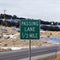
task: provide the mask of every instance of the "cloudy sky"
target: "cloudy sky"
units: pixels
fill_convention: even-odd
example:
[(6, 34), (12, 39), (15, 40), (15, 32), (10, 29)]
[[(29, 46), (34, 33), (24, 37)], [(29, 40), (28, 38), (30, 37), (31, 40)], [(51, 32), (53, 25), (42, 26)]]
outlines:
[(0, 13), (3, 13), (3, 9), (4, 11), (5, 9), (7, 14), (16, 15), (20, 17), (32, 18), (36, 19), (34, 18), (39, 19), (40, 19), (48, 21), (59, 21), (60, 23), (60, 0), (0, 0)]

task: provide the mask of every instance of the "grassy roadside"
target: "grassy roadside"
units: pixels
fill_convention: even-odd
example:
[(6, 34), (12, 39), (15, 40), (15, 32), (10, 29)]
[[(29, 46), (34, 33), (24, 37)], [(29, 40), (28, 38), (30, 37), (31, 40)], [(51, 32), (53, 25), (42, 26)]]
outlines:
[(56, 55), (52, 56), (50, 56), (40, 59), (36, 59), (39, 60), (59, 60)]
[[(3, 48), (2, 50), (1, 47), (28, 47), (29, 45), (29, 41), (25, 40), (25, 41), (20, 39), (20, 32), (17, 31), (13, 28), (15, 27), (10, 27), (0, 26), (0, 35), (2, 34), (3, 35), (15, 35), (16, 34), (15, 38), (9, 38), (8, 36), (8, 38), (1, 36), (3, 37), (0, 37), (0, 49), (2, 52)], [(57, 44), (55, 44), (44, 42), (42, 41), (46, 39), (41, 39), (39, 40), (32, 40), (31, 46), (32, 45), (34, 47), (47, 46), (53, 46)], [(55, 32), (51, 31), (44, 31), (46, 32), (42, 32), (40, 33), (41, 37), (49, 37), (47, 38), (51, 37), (55, 37), (59, 38), (60, 36), (60, 31), (53, 31)], [(6, 31), (7, 32), (4, 32), (4, 28)]]

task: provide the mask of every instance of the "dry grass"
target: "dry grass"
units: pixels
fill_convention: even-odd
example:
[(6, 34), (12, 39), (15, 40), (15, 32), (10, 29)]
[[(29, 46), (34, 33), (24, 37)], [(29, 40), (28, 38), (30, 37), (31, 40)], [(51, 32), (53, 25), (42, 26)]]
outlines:
[(60, 31), (45, 31), (47, 32), (43, 32), (42, 31), (41, 36), (48, 37), (60, 37)]
[(60, 54), (58, 54), (58, 55), (46, 57), (41, 59), (36, 59), (39, 60), (60, 60)]
[[(20, 32), (18, 32), (12, 29), (15, 27), (3, 27), (5, 26), (2, 27), (0, 26), (0, 34), (13, 34), (17, 34), (16, 38), (11, 38), (13, 39), (7, 38), (9, 39), (3, 38), (5, 37), (0, 38), (0, 47), (28, 47), (29, 45), (29, 41), (25, 40), (27, 41), (21, 40), (20, 39)], [(32, 44), (31, 42), (32, 46), (37, 46), (35, 47), (42, 46), (52, 46), (56, 44), (47, 43), (45, 42), (46, 43), (42, 42), (42, 39), (38, 40), (32, 40)], [(55, 32), (57, 31), (53, 32), (51, 31), (47, 31), (45, 32), (41, 32), (40, 36), (41, 35), (43, 37), (56, 37), (56, 36), (60, 37), (60, 32)], [(4, 33), (2, 33), (1, 29), (2, 30), (3, 29), (6, 29), (8, 31)]]
[(48, 56), (50, 57), (46, 57), (41, 59), (36, 59), (39, 60), (56, 60), (56, 57), (54, 56)]
[[(3, 43), (1, 44), (0, 45), (0, 47), (8, 47), (6, 46), (10, 47), (14, 46), (12, 47), (22, 47), (20, 46), (24, 47), (22, 46), (28, 46), (29, 42), (26, 40), (27, 41), (22, 40), (24, 41), (20, 40), (20, 33), (12, 29), (15, 27), (0, 27), (0, 31), (2, 29), (6, 29), (8, 31), (5, 33), (0, 32), (0, 34), (19, 34), (15, 37), (17, 38), (9, 39), (7, 39), (2, 37), (1, 39), (0, 37), (0, 43)], [(47, 30), (46, 32), (42, 32), (40, 35), (44, 37), (51, 37), (55, 36), (60, 35), (60, 32), (55, 32), (57, 31), (54, 32), (50, 31), (48, 32)], [(39, 41), (41, 40), (43, 39), (40, 39), (40, 40), (35, 40), (33, 41), (32, 39), (32, 46), (42, 46), (40, 45), (45, 46), (52, 46), (54, 44), (43, 43), (45, 42)]]
[(56, 60), (60, 60), (60, 54), (58, 54)]

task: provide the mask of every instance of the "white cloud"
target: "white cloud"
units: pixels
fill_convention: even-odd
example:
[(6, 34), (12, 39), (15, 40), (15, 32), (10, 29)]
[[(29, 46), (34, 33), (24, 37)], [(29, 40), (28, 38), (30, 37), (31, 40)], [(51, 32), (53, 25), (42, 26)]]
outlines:
[(56, 21), (54, 20), (58, 21), (57, 20), (59, 21), (60, 17), (59, 18), (60, 14), (60, 0), (0, 0), (0, 10), (1, 8), (0, 12), (4, 12), (1, 10), (6, 9), (7, 10), (6, 13), (12, 14), (16, 14), (18, 16), (26, 17), (35, 18), (39, 18), (37, 19), (41, 18), (39, 19), (50, 20), (52, 21), (53, 20)]

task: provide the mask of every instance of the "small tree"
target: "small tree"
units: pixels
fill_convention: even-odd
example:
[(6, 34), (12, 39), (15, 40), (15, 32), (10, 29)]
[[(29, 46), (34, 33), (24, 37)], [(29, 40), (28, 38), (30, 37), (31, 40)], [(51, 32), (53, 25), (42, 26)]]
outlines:
[(17, 17), (18, 16), (14, 15), (13, 14), (12, 19), (16, 19)]

